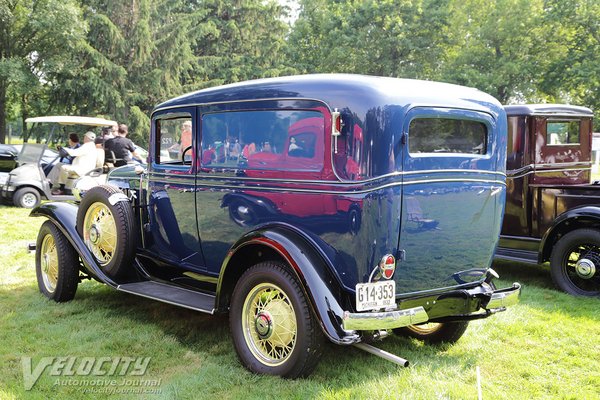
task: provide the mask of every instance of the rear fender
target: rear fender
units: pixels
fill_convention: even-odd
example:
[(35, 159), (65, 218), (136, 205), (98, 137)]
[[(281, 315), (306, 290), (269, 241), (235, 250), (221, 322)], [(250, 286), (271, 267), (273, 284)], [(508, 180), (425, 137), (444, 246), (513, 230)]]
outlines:
[(555, 219), (551, 227), (547, 229), (541, 240), (538, 262), (542, 263), (549, 260), (553, 245), (559, 237), (573, 230), (583, 228), (600, 228), (600, 207), (596, 206), (583, 206), (566, 211)]
[(259, 261), (261, 257), (276, 257), (288, 264), (299, 280), (310, 304), (319, 321), (322, 331), (331, 341), (337, 344), (350, 344), (358, 341), (359, 336), (353, 331), (347, 331), (342, 328), (342, 323), (344, 311), (339, 302), (341, 287), (332, 273), (326, 256), (312, 240), (291, 226), (283, 225), (263, 227), (245, 235), (232, 247), (223, 263), (217, 287), (217, 306), (224, 311), (228, 306), (229, 294), (244, 271), (251, 267), (253, 262)]
[(117, 284), (110, 278), (103, 273), (96, 261), (76, 229), (76, 220), (78, 207), (70, 203), (58, 202), (52, 202), (50, 203), (45, 203), (35, 208), (31, 211), (30, 216), (39, 217), (46, 217), (54, 223), (66, 237), (78, 253), (87, 271), (98, 280), (116, 289)]

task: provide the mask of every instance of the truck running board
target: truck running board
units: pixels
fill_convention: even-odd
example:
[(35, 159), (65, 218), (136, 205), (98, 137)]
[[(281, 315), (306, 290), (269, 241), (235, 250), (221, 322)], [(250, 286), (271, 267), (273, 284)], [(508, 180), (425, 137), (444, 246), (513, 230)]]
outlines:
[(117, 290), (160, 301), (166, 303), (210, 314), (214, 314), (215, 296), (198, 292), (167, 284), (154, 281), (143, 281), (139, 282), (118, 285)]
[(382, 358), (404, 367), (409, 367), (409, 361), (393, 354), (368, 344), (364, 343), (356, 343), (352, 345), (362, 350)]

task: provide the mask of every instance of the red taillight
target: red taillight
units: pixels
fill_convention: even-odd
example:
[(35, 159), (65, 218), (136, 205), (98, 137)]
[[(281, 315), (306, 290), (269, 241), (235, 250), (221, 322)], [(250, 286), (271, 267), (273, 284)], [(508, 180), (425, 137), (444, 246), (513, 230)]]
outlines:
[(381, 275), (386, 279), (390, 279), (393, 277), (395, 270), (395, 266), (396, 262), (394, 257), (390, 254), (383, 256), (381, 263), (380, 261), (380, 267)]

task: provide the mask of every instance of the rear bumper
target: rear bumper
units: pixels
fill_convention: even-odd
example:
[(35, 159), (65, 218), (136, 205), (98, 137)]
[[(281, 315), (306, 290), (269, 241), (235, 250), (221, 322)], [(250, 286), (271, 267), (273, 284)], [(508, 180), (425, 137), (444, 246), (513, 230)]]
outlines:
[(13, 196), (15, 189), (14, 187), (7, 184), (1, 186), (0, 193), (1, 198), (5, 200), (11, 200)]
[(434, 296), (429, 296), (399, 302), (400, 309), (391, 311), (351, 313), (346, 311), (343, 318), (343, 329), (348, 331), (355, 330), (379, 330), (392, 329), (427, 322), (445, 322), (485, 318), (499, 311), (505, 311), (507, 307), (518, 303), (522, 286), (518, 283), (513, 283), (512, 287), (494, 290), (488, 284), (483, 284), (474, 288), (454, 291)]

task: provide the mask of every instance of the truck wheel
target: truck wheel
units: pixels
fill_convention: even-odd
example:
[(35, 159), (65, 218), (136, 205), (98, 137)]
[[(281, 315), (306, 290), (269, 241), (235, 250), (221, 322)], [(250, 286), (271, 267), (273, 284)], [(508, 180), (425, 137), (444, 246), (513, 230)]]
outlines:
[(251, 371), (263, 374), (277, 375), (288, 378), (295, 378), (309, 375), (320, 360), (323, 335), (310, 310), (306, 299), (297, 278), (285, 269), (283, 265), (275, 262), (263, 262), (252, 267), (243, 274), (233, 292), (229, 319), (235, 349), (242, 364)]
[(137, 241), (133, 211), (128, 199), (122, 191), (114, 187), (105, 185), (91, 188), (82, 199), (77, 215), (77, 230), (103, 271), (110, 277), (118, 280), (127, 276), (131, 270)]
[(557, 242), (552, 251), (550, 260), (551, 274), (553, 281), (557, 287), (570, 294), (577, 296), (596, 296), (600, 295), (600, 231), (592, 229), (578, 229), (565, 235)]
[(415, 338), (431, 344), (435, 344), (444, 342), (449, 343), (453, 343), (459, 340), (467, 329), (469, 322), (467, 321), (460, 321), (456, 322), (436, 323), (428, 323), (416, 325), (412, 325), (402, 328), (394, 329), (394, 333)]
[(14, 193), (13, 198), (13, 202), (16, 207), (29, 208), (33, 208), (40, 204), (41, 198), (39, 193), (36, 189), (29, 187), (24, 187), (19, 189)]
[(74, 298), (79, 280), (79, 259), (78, 254), (61, 231), (51, 221), (47, 221), (42, 224), (37, 238), (35, 259), (36, 263), (36, 274), (39, 290), (43, 294), (47, 297), (57, 302), (64, 302), (72, 300)]

